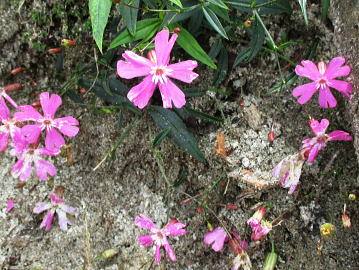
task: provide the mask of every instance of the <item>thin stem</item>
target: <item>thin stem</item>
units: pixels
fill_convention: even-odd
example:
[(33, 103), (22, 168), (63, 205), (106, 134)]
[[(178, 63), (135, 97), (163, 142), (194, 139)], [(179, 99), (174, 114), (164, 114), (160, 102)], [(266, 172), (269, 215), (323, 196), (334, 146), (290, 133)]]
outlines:
[(276, 46), (274, 41), (272, 37), (266, 27), (260, 16), (256, 10), (253, 10), (253, 13), (263, 28), (266, 34), (269, 39), (270, 42), (274, 48), (278, 47)]
[(277, 2), (279, 0), (274, 0), (270, 1), (260, 4), (254, 6), (255, 9), (262, 7), (264, 7), (272, 4)]

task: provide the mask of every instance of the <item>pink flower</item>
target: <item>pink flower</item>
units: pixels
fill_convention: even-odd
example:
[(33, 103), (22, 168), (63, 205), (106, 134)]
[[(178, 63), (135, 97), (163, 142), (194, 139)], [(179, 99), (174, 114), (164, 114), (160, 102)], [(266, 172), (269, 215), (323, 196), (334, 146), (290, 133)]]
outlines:
[(34, 165), (36, 173), (40, 180), (47, 180), (48, 175), (53, 176), (56, 174), (56, 169), (54, 165), (42, 159), (40, 155), (51, 156), (57, 155), (60, 153), (60, 149), (51, 150), (44, 148), (36, 148), (23, 140), (20, 131), (17, 131), (14, 136), (14, 148), (11, 153), (19, 158), (12, 168), (11, 172), (14, 177), (18, 177), (22, 180), (26, 180), (31, 176), (32, 170), (32, 166)]
[(197, 67), (197, 62), (193, 60), (189, 60), (169, 65), (170, 53), (178, 36), (175, 32), (169, 40), (169, 30), (162, 30), (155, 36), (155, 51), (149, 51), (149, 60), (130, 51), (126, 51), (122, 56), (127, 60), (127, 62), (120, 60), (117, 64), (117, 73), (121, 78), (130, 79), (145, 76), (141, 83), (132, 88), (127, 95), (128, 99), (132, 101), (135, 105), (141, 109), (147, 105), (157, 85), (159, 86), (160, 94), (161, 94), (164, 108), (172, 108), (172, 101), (175, 107), (180, 108), (185, 105), (186, 102), (184, 93), (168, 78), (173, 78), (182, 81), (186, 83), (190, 83), (199, 76), (192, 70)]
[(67, 224), (71, 225), (72, 221), (67, 218), (67, 214), (75, 215), (77, 214), (75, 209), (71, 207), (64, 204), (63, 205), (64, 199), (57, 197), (56, 193), (51, 193), (50, 195), (51, 203), (39, 202), (34, 209), (33, 212), (37, 214), (41, 213), (47, 210), (48, 210), (47, 214), (44, 217), (42, 222), (40, 226), (40, 228), (45, 228), (46, 231), (50, 231), (52, 227), (52, 223), (55, 212), (56, 214), (57, 212), (60, 229), (65, 231), (68, 229)]
[(260, 226), (257, 227), (252, 231), (251, 240), (254, 242), (258, 241), (268, 234), (272, 229), (272, 225), (270, 222), (262, 220)]
[(320, 122), (313, 118), (308, 121), (312, 131), (316, 137), (306, 139), (302, 141), (303, 145), (302, 146), (303, 149), (307, 149), (309, 152), (307, 153), (308, 157), (307, 162), (312, 163), (317, 156), (320, 150), (326, 147), (327, 142), (331, 141), (340, 140), (349, 141), (353, 139), (347, 132), (342, 131), (338, 130), (331, 132), (328, 134), (324, 133), (329, 125), (329, 120), (323, 118)]
[(252, 230), (253, 229), (259, 226), (261, 221), (265, 215), (266, 214), (266, 210), (265, 207), (261, 206), (259, 206), (257, 210), (253, 215), (252, 217), (247, 220), (247, 224), (251, 226)]
[(0, 151), (4, 151), (7, 148), (8, 144), (8, 140), (10, 136), (13, 140), (16, 131), (20, 130), (20, 128), (16, 126), (17, 121), (13, 117), (11, 120), (10, 115), (10, 111), (7, 106), (4, 100), (1, 97), (0, 102), (0, 123), (3, 123), (0, 127)]
[(79, 130), (77, 126), (79, 124), (77, 120), (71, 116), (59, 118), (54, 118), (57, 110), (62, 103), (61, 97), (55, 94), (50, 95), (47, 91), (40, 94), (40, 101), (42, 109), (44, 115), (42, 115), (36, 110), (32, 106), (28, 105), (17, 107), (21, 112), (15, 113), (15, 118), (19, 121), (33, 121), (37, 124), (31, 125), (25, 125), (22, 129), (23, 136), (31, 143), (36, 143), (42, 131), (46, 129), (45, 147), (52, 150), (56, 148), (60, 149), (65, 143), (64, 139), (58, 131), (67, 136), (71, 137), (76, 136)]
[(1, 87), (0, 90), (0, 101), (4, 101), (4, 97), (14, 108), (17, 108), (18, 106), (10, 96), (6, 93), (6, 89), (3, 87)]
[(232, 239), (229, 240), (229, 245), (231, 249), (236, 255), (235, 259), (233, 261), (233, 266), (230, 270), (237, 270), (241, 268), (241, 266), (243, 270), (248, 270), (252, 269), (251, 261), (250, 260), (248, 255), (245, 251), (248, 247), (248, 243), (240, 240), (238, 235), (236, 233), (232, 232)]
[(296, 154), (288, 156), (281, 161), (273, 170), (272, 173), (273, 177), (281, 179), (280, 182), (284, 188), (289, 188), (289, 194), (292, 194), (295, 190), (298, 184), (301, 175), (302, 167), (305, 161), (306, 149)]
[(160, 251), (161, 246), (163, 246), (170, 259), (173, 261), (176, 261), (176, 257), (174, 252), (168, 242), (167, 237), (170, 236), (174, 236), (185, 235), (186, 233), (184, 227), (187, 226), (183, 224), (174, 219), (169, 221), (167, 225), (164, 228), (160, 229), (145, 215), (141, 214), (135, 218), (135, 223), (138, 227), (149, 230), (150, 230), (152, 234), (139, 236), (138, 239), (140, 245), (147, 246), (154, 244), (156, 245), (155, 254), (155, 259), (154, 263), (158, 264), (161, 258)]
[(213, 250), (217, 252), (221, 250), (223, 247), (226, 240), (227, 234), (221, 227), (218, 227), (213, 230), (209, 232), (207, 232), (204, 236), (204, 243), (207, 245), (211, 245)]
[(330, 62), (328, 68), (324, 62), (319, 62), (317, 67), (311, 60), (305, 60), (300, 63), (303, 65), (296, 65), (295, 71), (298, 76), (306, 77), (314, 81), (297, 87), (293, 91), (293, 96), (298, 97), (299, 95), (298, 101), (300, 104), (304, 104), (309, 101), (317, 90), (319, 90), (319, 103), (321, 107), (326, 108), (331, 107), (331, 108), (336, 106), (337, 102), (330, 90), (329, 87), (333, 88), (342, 93), (345, 97), (350, 98), (350, 94), (352, 93), (352, 85), (347, 82), (339, 80), (334, 80), (335, 78), (349, 75), (350, 71), (350, 67), (346, 65), (342, 66), (345, 62), (344, 57), (335, 57)]
[(14, 206), (14, 200), (9, 200), (7, 203), (7, 212), (11, 212), (13, 210)]

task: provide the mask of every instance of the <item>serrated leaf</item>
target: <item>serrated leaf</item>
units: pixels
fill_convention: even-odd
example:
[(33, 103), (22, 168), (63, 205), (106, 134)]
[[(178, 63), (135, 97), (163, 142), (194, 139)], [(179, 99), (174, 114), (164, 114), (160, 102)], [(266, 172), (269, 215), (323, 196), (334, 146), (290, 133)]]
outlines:
[(180, 7), (181, 8), (183, 8), (182, 4), (180, 0), (171, 0), (169, 1), (176, 5)]
[(152, 146), (154, 148), (158, 146), (168, 134), (170, 132), (171, 128), (170, 127), (165, 129), (164, 129), (158, 134), (157, 135), (153, 141)]
[(213, 28), (216, 31), (222, 36), (227, 39), (228, 39), (228, 37), (222, 25), (217, 16), (212, 10), (207, 7), (203, 7), (202, 9), (205, 17), (209, 23)]
[(185, 125), (176, 113), (171, 110), (165, 109), (159, 106), (150, 105), (149, 112), (151, 116), (155, 122), (161, 129), (165, 129), (170, 128), (168, 135), (180, 148), (188, 153), (192, 156), (199, 161), (204, 162), (206, 161), (204, 156), (200, 150), (196, 140), (192, 134), (188, 131)]
[(178, 36), (177, 43), (180, 47), (184, 49), (186, 52), (197, 60), (205, 64), (214, 69), (216, 69), (217, 68), (213, 61), (208, 55), (201, 47), (193, 36), (185, 29), (181, 26), (177, 24), (173, 24), (175, 25), (171, 25), (171, 29), (176, 28), (174, 27), (179, 27), (181, 30)]
[(208, 0), (206, 1), (215, 5), (224, 9), (228, 9), (228, 7), (224, 4), (226, 3), (224, 3), (220, 0)]
[[(125, 25), (129, 31), (132, 36), (134, 36), (136, 32), (136, 25), (137, 19), (138, 9), (134, 8), (135, 7), (139, 7), (139, 0), (134, 0), (136, 1), (130, 0), (122, 0), (122, 2), (126, 3), (124, 4), (120, 3), (120, 13), (123, 19)], [(125, 4), (129, 4), (133, 7), (126, 6)]]
[[(254, 9), (256, 6), (265, 5), (263, 6), (258, 8), (258, 13), (262, 15), (263, 14), (271, 14), (290, 13), (292, 10), (288, 0), (280, 0), (273, 2), (272, 2), (268, 0), (257, 0), (255, 1), (256, 5), (255, 4)], [(242, 11), (252, 14), (252, 10), (251, 5), (252, 0), (234, 0), (236, 1), (231, 1), (227, 2), (227, 5), (231, 5), (235, 8)], [(268, 3), (268, 5), (264, 4)]]
[(112, 0), (89, 0), (89, 10), (91, 19), (93, 36), (98, 47), (101, 53), (102, 53), (103, 38), (104, 31), (107, 24), (112, 4)]
[(307, 15), (306, 6), (307, 0), (297, 0), (299, 4), (300, 5), (304, 20), (305, 24), (308, 25), (308, 19)]
[(115, 48), (123, 44), (135, 41), (142, 39), (150, 39), (157, 31), (162, 21), (158, 18), (151, 18), (149, 19), (145, 19), (137, 22), (136, 25), (136, 32), (134, 36), (132, 36), (128, 29), (127, 29), (122, 32), (111, 42), (110, 47), (111, 48)]

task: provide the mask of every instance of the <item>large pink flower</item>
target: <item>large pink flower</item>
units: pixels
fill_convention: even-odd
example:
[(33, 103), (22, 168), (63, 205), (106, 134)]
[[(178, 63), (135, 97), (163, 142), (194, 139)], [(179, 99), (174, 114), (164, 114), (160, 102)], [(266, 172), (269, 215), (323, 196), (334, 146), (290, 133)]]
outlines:
[(348, 76), (350, 72), (350, 67), (346, 65), (344, 67), (345, 59), (342, 57), (335, 57), (330, 62), (328, 68), (324, 62), (319, 62), (317, 67), (311, 60), (305, 60), (300, 63), (303, 65), (296, 65), (295, 71), (298, 76), (306, 77), (314, 81), (297, 87), (293, 91), (293, 96), (298, 98), (298, 102), (303, 105), (311, 99), (315, 92), (319, 90), (319, 103), (321, 107), (326, 108), (331, 107), (331, 108), (336, 106), (337, 102), (330, 90), (330, 87), (335, 89), (342, 93), (345, 97), (350, 98), (350, 94), (352, 93), (352, 85), (347, 82), (334, 79), (338, 77)]
[(302, 146), (303, 149), (307, 149), (309, 152), (307, 153), (308, 159), (307, 157), (307, 162), (312, 163), (317, 156), (320, 150), (326, 147), (327, 142), (332, 141), (338, 140), (349, 141), (353, 139), (349, 133), (339, 130), (333, 131), (327, 134), (325, 132), (329, 125), (329, 120), (323, 118), (320, 122), (313, 118), (309, 120), (309, 124), (313, 133), (314, 133), (315, 137), (306, 139), (302, 141), (303, 145)]
[(176, 236), (185, 235), (186, 233), (184, 228), (186, 225), (181, 223), (174, 219), (169, 221), (167, 225), (164, 228), (160, 229), (145, 215), (141, 214), (135, 218), (135, 223), (138, 227), (152, 231), (150, 235), (143, 235), (138, 237), (139, 244), (145, 246), (149, 246), (154, 243), (156, 246), (155, 255), (155, 259), (154, 263), (158, 264), (161, 258), (160, 251), (161, 246), (163, 246), (170, 259), (173, 261), (176, 261), (176, 257), (174, 252), (171, 247), (167, 239), (168, 236)]
[(149, 51), (149, 60), (130, 51), (126, 51), (122, 56), (128, 61), (118, 61), (117, 66), (117, 73), (121, 78), (130, 79), (138, 77), (146, 76), (141, 83), (132, 88), (128, 93), (127, 96), (134, 104), (141, 109), (145, 107), (148, 103), (153, 94), (156, 87), (158, 84), (162, 99), (164, 108), (172, 108), (172, 101), (175, 107), (180, 108), (185, 105), (186, 102), (184, 93), (168, 78), (173, 78), (188, 83), (190, 83), (199, 76), (192, 70), (197, 67), (197, 62), (193, 60), (189, 60), (169, 65), (170, 53), (178, 36), (177, 34), (173, 34), (169, 40), (169, 30), (162, 30), (155, 36), (155, 51)]
[(42, 115), (30, 105), (19, 106), (18, 108), (20, 112), (15, 113), (15, 118), (19, 121), (33, 121), (37, 124), (31, 125), (25, 125), (22, 129), (22, 133), (23, 135), (29, 143), (36, 143), (42, 131), (46, 129), (45, 147), (51, 150), (61, 148), (65, 143), (64, 139), (59, 131), (63, 134), (70, 137), (76, 136), (79, 130), (77, 126), (79, 123), (74, 117), (70, 116), (59, 118), (55, 118), (55, 114), (57, 110), (62, 103), (61, 97), (55, 94), (50, 95), (47, 91), (40, 94), (40, 101), (42, 109), (44, 115)]

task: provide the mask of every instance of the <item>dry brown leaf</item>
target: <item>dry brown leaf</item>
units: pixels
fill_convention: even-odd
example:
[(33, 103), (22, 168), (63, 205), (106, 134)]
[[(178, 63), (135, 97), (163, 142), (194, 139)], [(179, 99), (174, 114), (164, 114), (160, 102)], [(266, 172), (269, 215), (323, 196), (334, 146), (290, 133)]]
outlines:
[(225, 148), (225, 136), (223, 132), (217, 134), (216, 138), (217, 140), (217, 144), (215, 150), (218, 155), (225, 159), (226, 158), (228, 154), (226, 149)]

